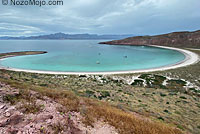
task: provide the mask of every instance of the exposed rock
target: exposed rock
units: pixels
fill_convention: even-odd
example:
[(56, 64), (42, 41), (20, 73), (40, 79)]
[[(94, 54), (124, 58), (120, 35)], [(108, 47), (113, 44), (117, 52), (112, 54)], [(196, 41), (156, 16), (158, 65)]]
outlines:
[(2, 104), (1, 106), (0, 104), (0, 109), (4, 109), (6, 105)]
[[(116, 132), (115, 128), (103, 122), (97, 122), (94, 124), (94, 128), (89, 127), (84, 125), (81, 121), (81, 118), (83, 118), (80, 114), (80, 113), (75, 112), (63, 113), (61, 114), (58, 109), (65, 109), (65, 107), (64, 107), (53, 100), (52, 99), (45, 96), (44, 95), (41, 99), (41, 96), (37, 98), (38, 94), (37, 92), (31, 91), (30, 90), (31, 97), (36, 97), (36, 104), (42, 106), (42, 110), (38, 111), (38, 112), (33, 114), (33, 113), (24, 114), (23, 110), (19, 107), (24, 104), (20, 102), (16, 104), (12, 105), (8, 102), (4, 101), (0, 102), (0, 134), (40, 134), (44, 133), (51, 134), (56, 133), (61, 134), (104, 134), (102, 133), (109, 134), (116, 134)], [(17, 89), (13, 89), (7, 85), (4, 85), (1, 82), (0, 85), (3, 85), (0, 89), (0, 99), (7, 95), (19, 95), (19, 91)]]
[(73, 134), (117, 134), (119, 133), (115, 130), (116, 129), (103, 121), (96, 121), (93, 125), (93, 127), (89, 126), (85, 126), (81, 121), (83, 117), (79, 114), (81, 113), (73, 112), (69, 112), (70, 118), (68, 119), (68, 123), (70, 127), (70, 133)]
[(5, 116), (8, 117), (10, 117), (12, 115), (8, 112), (6, 112)]

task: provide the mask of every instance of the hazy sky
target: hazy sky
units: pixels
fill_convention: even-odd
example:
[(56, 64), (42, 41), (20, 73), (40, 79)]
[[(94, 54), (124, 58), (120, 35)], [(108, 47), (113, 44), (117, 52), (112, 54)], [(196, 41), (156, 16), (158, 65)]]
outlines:
[(72, 33), (86, 33), (109, 34), (157, 34), (170, 32), (174, 31), (178, 31), (187, 30), (191, 31), (200, 29), (200, 0), (64, 0), (64, 5), (62, 6), (13, 6), (9, 5), (5, 6), (0, 1), (0, 36), (9, 35), (17, 36), (45, 34), (53, 33), (57, 32)]

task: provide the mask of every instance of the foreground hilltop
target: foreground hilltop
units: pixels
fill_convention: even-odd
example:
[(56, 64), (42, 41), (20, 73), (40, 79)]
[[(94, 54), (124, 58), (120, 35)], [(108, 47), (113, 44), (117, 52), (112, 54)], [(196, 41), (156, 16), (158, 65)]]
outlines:
[(200, 48), (200, 30), (192, 32), (184, 31), (186, 32), (175, 32), (167, 34), (152, 36), (141, 36), (131, 37), (124, 39), (120, 40), (116, 40), (107, 42), (102, 42), (99, 44), (103, 44), (120, 45), (159, 45), (163, 46), (178, 47), (185, 47), (196, 48)]

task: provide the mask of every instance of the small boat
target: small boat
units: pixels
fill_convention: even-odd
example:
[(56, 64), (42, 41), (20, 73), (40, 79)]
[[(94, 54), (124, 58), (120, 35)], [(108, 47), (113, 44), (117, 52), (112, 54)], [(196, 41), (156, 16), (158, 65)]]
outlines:
[(98, 61), (96, 61), (96, 64), (100, 64), (100, 62)]
[(124, 56), (124, 58), (128, 58), (128, 56)]

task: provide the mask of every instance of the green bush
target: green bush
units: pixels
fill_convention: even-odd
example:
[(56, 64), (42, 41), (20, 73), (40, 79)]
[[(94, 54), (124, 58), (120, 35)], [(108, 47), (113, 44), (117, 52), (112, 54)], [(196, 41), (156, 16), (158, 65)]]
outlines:
[(137, 79), (135, 80), (134, 81), (131, 85), (136, 86), (141, 86), (139, 87), (143, 86), (143, 82), (145, 81)]

